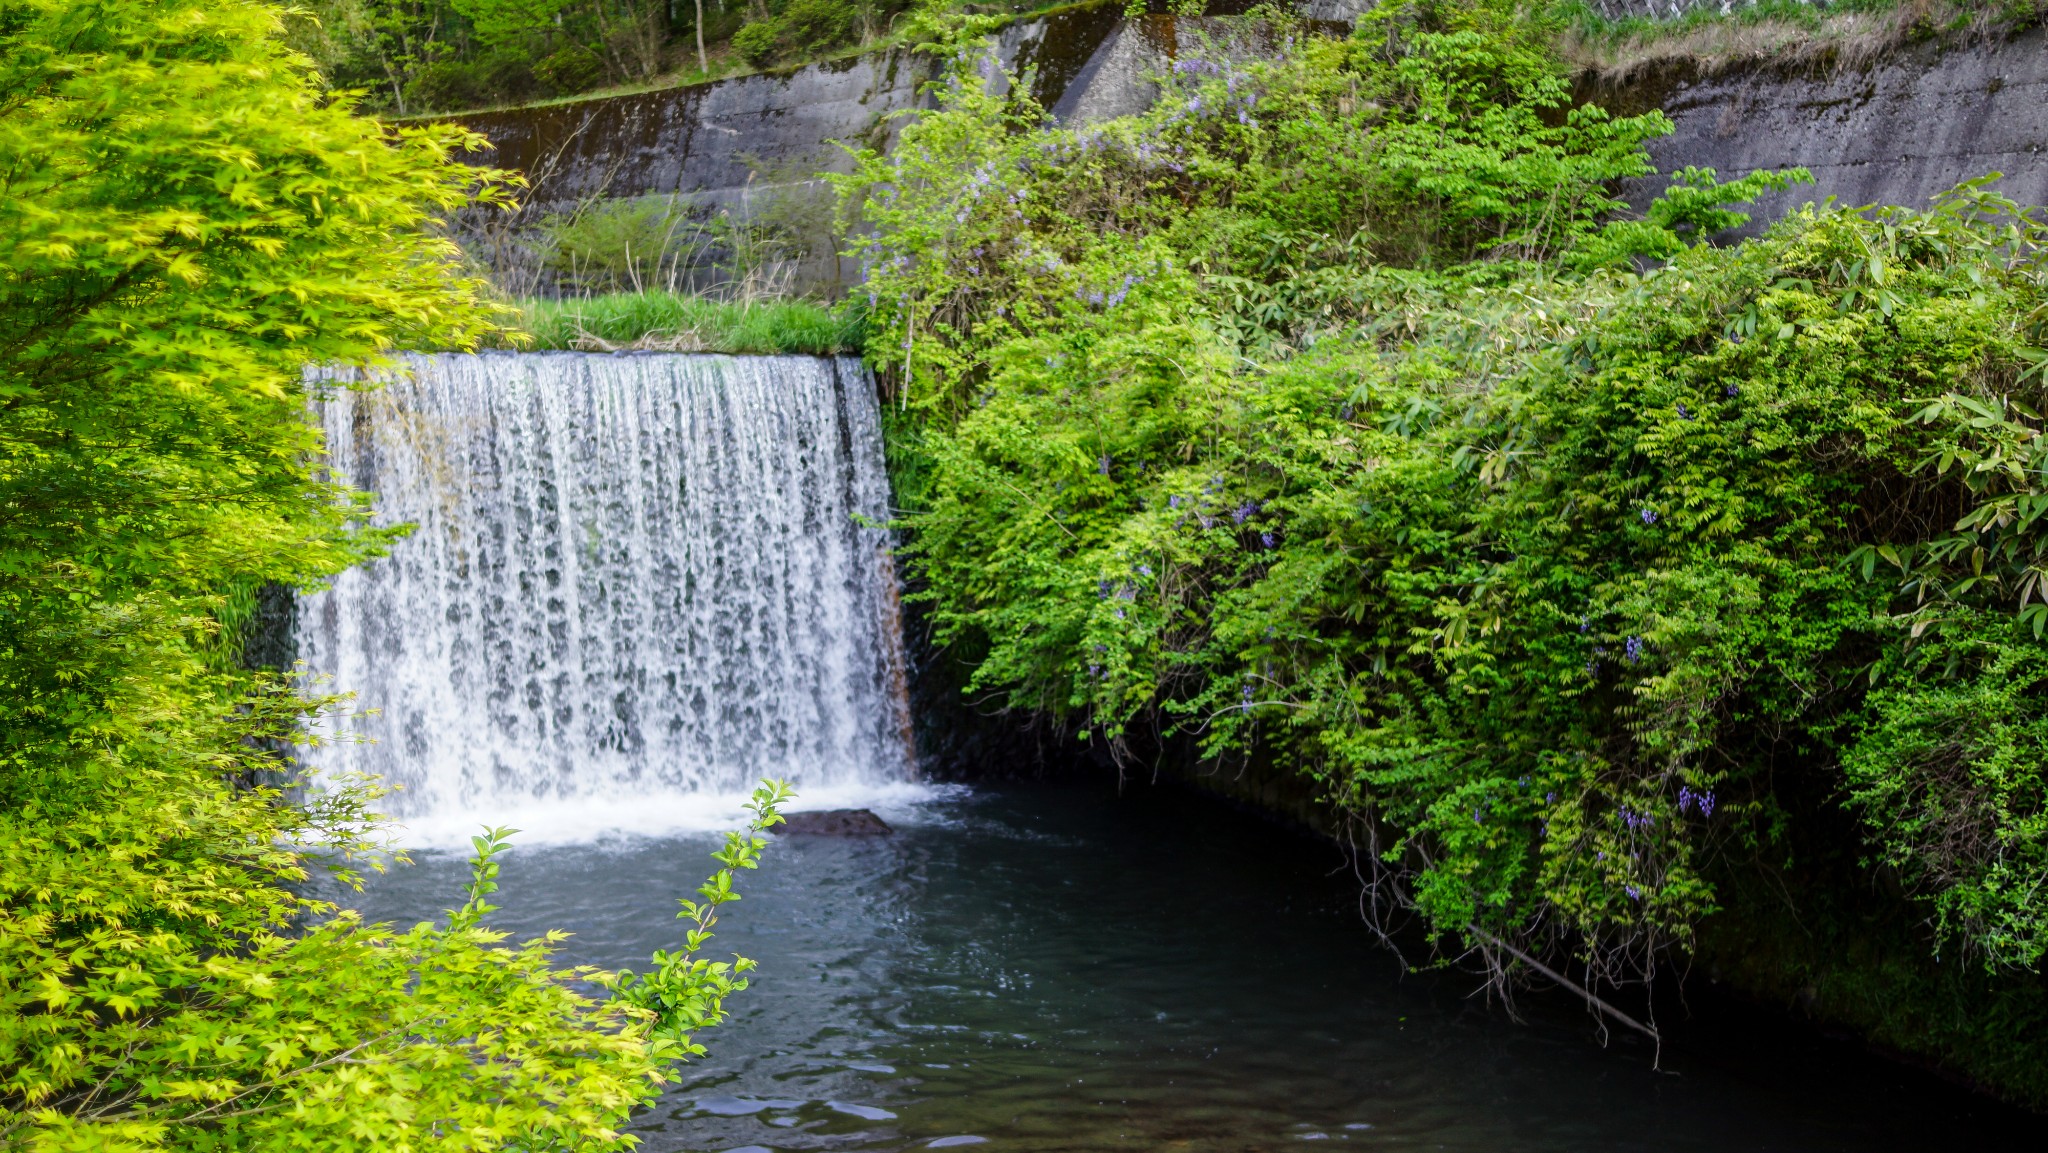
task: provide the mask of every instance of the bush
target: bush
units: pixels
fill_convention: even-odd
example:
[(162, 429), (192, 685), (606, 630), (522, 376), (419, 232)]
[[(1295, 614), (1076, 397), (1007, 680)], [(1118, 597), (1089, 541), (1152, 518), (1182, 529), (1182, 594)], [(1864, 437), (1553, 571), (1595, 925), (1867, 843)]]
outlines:
[(538, 82), (556, 94), (570, 94), (580, 92), (595, 86), (603, 77), (603, 64), (593, 53), (579, 46), (570, 46), (558, 50), (533, 63), (533, 72)]
[(404, 89), (408, 111), (419, 112), (459, 110), (512, 102), (533, 96), (537, 87), (535, 69), (514, 53), (497, 53), (479, 60), (467, 61), (450, 59), (435, 62), (419, 69)]
[(426, 112), (477, 107), (491, 101), (488, 84), (480, 68), (474, 63), (457, 60), (442, 60), (427, 65), (416, 71), (404, 88), (407, 110), (414, 112)]
[(2025, 751), (2043, 743), (2044, 519), (2041, 316), (2048, 315), (2048, 223), (1973, 185), (1926, 212), (1809, 210), (1735, 249), (1693, 246), (1741, 217), (1728, 206), (1799, 174), (1762, 174), (1728, 186), (1689, 171), (1643, 220), (1616, 219), (1608, 182), (1647, 170), (1641, 144), (1666, 122), (1572, 107), (1540, 24), (1509, 3), (1476, 3), (1381, 6), (1347, 43), (1257, 24), (1176, 63), (1146, 115), (1061, 131), (1017, 90), (993, 98), (970, 72), (843, 185), (870, 275), (869, 358), (926, 418), (904, 525), (940, 640), (980, 656), (971, 684), (1133, 758), (1178, 739), (1215, 758), (1269, 757), (1294, 767), (1373, 832), (1386, 885), (1448, 942), (1484, 949), (1569, 950), (1600, 980), (1645, 979), (1719, 906), (1703, 862), (1735, 853), (1768, 862), (1779, 819), (1772, 768), (1796, 757), (1851, 789), (1871, 841), (1935, 905), (1946, 937), (1992, 964), (2034, 964), (2048, 936), (2032, 885), (2048, 855), (2048, 771)]
[(743, 26), (733, 35), (731, 43), (734, 51), (749, 63), (757, 67), (762, 66), (771, 61), (778, 51), (781, 37), (780, 28), (776, 23), (767, 21), (754, 21)]

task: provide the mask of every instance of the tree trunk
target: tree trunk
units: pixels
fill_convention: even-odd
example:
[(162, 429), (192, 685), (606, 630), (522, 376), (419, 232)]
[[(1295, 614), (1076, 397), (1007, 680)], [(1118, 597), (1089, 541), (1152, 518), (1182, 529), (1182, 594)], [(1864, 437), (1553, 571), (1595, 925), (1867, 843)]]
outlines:
[(700, 71), (708, 74), (708, 65), (705, 50), (703, 25), (704, 21), (703, 6), (703, 0), (696, 0), (696, 21), (695, 32), (697, 52), (699, 57)]

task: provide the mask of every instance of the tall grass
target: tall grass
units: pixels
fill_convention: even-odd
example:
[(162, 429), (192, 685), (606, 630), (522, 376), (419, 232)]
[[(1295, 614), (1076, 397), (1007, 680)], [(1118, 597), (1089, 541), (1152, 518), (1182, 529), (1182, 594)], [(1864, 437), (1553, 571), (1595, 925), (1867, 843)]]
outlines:
[(1965, 43), (2039, 23), (2048, 0), (1761, 0), (1733, 5), (1725, 14), (1717, 5), (1697, 6), (1674, 18), (1606, 18), (1586, 0), (1563, 0), (1551, 9), (1565, 25), (1558, 47), (1569, 64), (1600, 79), (1616, 83), (1651, 68), (1679, 63), (1705, 75), (1757, 64), (1802, 67), (1851, 68), (1867, 64), (1909, 45), (1925, 42)]
[(603, 351), (644, 350), (746, 354), (795, 354), (828, 355), (858, 351), (861, 337), (861, 317), (851, 305), (829, 307), (810, 301), (781, 299), (734, 301), (662, 292), (642, 292), (523, 302), (524, 328), (534, 339), (528, 348)]

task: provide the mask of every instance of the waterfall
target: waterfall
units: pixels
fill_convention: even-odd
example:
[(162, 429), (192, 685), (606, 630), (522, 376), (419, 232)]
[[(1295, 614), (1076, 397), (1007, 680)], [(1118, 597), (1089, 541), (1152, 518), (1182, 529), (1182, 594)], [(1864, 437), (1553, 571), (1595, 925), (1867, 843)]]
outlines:
[(338, 374), (319, 374), (319, 413), (336, 477), (376, 494), (377, 524), (416, 524), (385, 556), (350, 570), (300, 604), (294, 635), (303, 661), (358, 697), (341, 736), (307, 754), (320, 772), (367, 771), (403, 788), (384, 807), (411, 824), (600, 807), (629, 826), (689, 797), (734, 795), (764, 776), (791, 778), (808, 795), (906, 780), (909, 761), (907, 708), (893, 573), (881, 521), (888, 505), (876, 399), (866, 371), (853, 359), (655, 354), (492, 353), (412, 357), (379, 389), (345, 388)]

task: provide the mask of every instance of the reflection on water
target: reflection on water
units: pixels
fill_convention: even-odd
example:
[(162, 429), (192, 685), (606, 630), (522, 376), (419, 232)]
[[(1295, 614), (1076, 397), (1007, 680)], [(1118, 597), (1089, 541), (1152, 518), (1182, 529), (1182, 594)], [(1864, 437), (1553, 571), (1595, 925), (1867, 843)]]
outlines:
[[(1157, 791), (1126, 799), (1083, 789), (1040, 787), (953, 793), (908, 816), (894, 837), (851, 840), (796, 838), (774, 845), (715, 942), (762, 962), (727, 1027), (703, 1036), (712, 1049), (637, 1126), (649, 1150), (923, 1149), (986, 1145), (991, 1150), (1277, 1150), (1320, 1141), (1356, 1147), (1490, 1151), (1849, 1150), (2008, 1147), (2041, 1124), (1793, 1029), (1749, 1022), (1739, 1044), (1678, 1044), (1654, 1073), (1646, 1050), (1621, 1039), (1602, 1050), (1570, 1006), (1534, 1003), (1530, 1025), (1513, 1025), (1456, 979), (1406, 978), (1360, 923), (1334, 853), (1198, 799)], [(572, 928), (575, 960), (632, 965), (677, 940), (673, 901), (706, 873), (711, 840), (688, 838), (516, 851), (504, 858), (502, 928)], [(373, 917), (410, 922), (455, 903), (462, 861), (430, 857), (377, 883), (364, 904)]]

